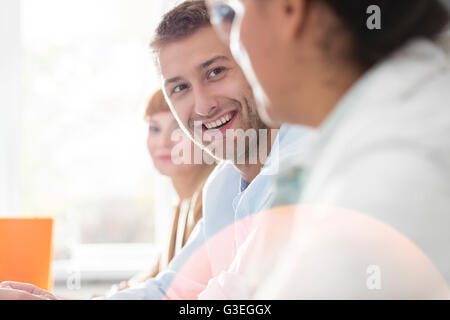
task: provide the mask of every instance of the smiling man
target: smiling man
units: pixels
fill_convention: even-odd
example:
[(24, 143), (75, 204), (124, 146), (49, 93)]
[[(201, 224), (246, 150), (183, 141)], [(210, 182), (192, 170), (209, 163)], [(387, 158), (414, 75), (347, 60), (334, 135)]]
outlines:
[[(152, 45), (158, 55), (164, 86), (164, 90), (174, 112), (177, 116), (180, 123), (194, 140), (206, 148), (217, 158), (233, 162), (240, 173), (247, 182), (251, 182), (258, 174), (270, 150), (276, 131), (272, 132), (261, 120), (256, 111), (256, 107), (251, 88), (246, 80), (242, 71), (233, 59), (227, 46), (220, 41), (209, 23), (204, 26), (198, 25), (199, 30), (194, 33), (181, 24), (163, 25), (158, 30), (158, 35)], [(186, 30), (185, 38), (179, 38), (181, 33)], [(254, 157), (258, 152), (262, 155), (259, 159)], [(183, 5), (187, 7), (196, 5), (191, 3)], [(183, 12), (189, 16), (189, 9)], [(243, 138), (248, 138), (247, 144)], [(264, 150), (257, 148), (261, 146)]]
[[(157, 29), (155, 39), (152, 43), (160, 69), (165, 93), (170, 106), (182, 128), (198, 144), (207, 149), (221, 162), (212, 173), (205, 185), (203, 192), (203, 216), (183, 249), (174, 258), (166, 271), (138, 287), (125, 290), (106, 298), (113, 299), (196, 299), (205, 288), (210, 280), (227, 270), (234, 258), (238, 249), (246, 240), (251, 230), (251, 222), (254, 215), (270, 207), (273, 199), (275, 178), (279, 168), (289, 166), (298, 159), (307, 148), (309, 139), (309, 130), (303, 127), (285, 126), (268, 128), (259, 118), (253, 92), (240, 68), (234, 60), (228, 47), (214, 32), (204, 0), (184, 2), (166, 14)], [(14, 283), (0, 284), (0, 298), (28, 298), (37, 298), (49, 299), (56, 298), (32, 286)]]
[(251, 229), (250, 225), (254, 215), (268, 208), (271, 204), (278, 168), (287, 166), (298, 159), (307, 146), (309, 130), (303, 127), (286, 126), (269, 128), (260, 119), (252, 89), (240, 67), (233, 58), (228, 45), (221, 40), (210, 23), (210, 18), (204, 1), (186, 1), (165, 15), (157, 29), (155, 39), (151, 42), (159, 68), (166, 98), (181, 127), (196, 143), (208, 150), (217, 160), (222, 160), (206, 182), (203, 192), (203, 218), (180, 254), (175, 257), (167, 272), (160, 274), (157, 279), (151, 279), (143, 287), (126, 290), (110, 297), (114, 299), (142, 298), (147, 299), (196, 299), (205, 288), (210, 280), (227, 270), (240, 246), (245, 242)]

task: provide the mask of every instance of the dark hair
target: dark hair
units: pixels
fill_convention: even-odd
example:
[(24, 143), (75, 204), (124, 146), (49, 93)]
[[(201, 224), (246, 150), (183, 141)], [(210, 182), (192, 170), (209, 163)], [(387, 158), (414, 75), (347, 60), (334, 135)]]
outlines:
[(185, 1), (174, 8), (164, 15), (162, 20), (156, 30), (155, 38), (153, 40), (150, 45), (151, 49), (157, 50), (162, 46), (168, 43), (183, 39), (193, 34), (201, 28), (212, 25), (210, 23), (210, 18), (206, 4), (204, 0), (192, 0), (190, 1)]
[[(411, 39), (419, 37), (432, 38), (439, 34), (442, 31), (449, 20), (449, 15), (446, 9), (439, 0), (326, 0), (322, 0), (330, 7), (340, 19), (344, 25), (352, 34), (355, 41), (356, 57), (363, 67), (370, 67), (393, 52)], [(367, 8), (372, 5), (377, 5), (381, 10), (381, 15), (382, 25), (380, 30), (369, 30), (366, 24), (368, 19)]]

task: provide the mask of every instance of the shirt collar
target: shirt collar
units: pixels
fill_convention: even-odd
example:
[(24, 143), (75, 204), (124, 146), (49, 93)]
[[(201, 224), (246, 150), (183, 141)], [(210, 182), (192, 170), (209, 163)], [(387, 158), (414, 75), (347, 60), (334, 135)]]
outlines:
[(246, 190), (249, 185), (249, 181), (248, 183), (244, 178), (241, 177), (240, 184), (240, 191), (243, 192)]

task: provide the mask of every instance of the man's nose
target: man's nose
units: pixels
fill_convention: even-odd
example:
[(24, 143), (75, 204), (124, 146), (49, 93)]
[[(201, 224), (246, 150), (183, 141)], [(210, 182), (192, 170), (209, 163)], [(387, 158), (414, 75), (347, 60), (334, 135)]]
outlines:
[(196, 91), (195, 89), (195, 105), (194, 109), (196, 114), (203, 117), (206, 117), (212, 114), (219, 106), (219, 105), (216, 98), (210, 93), (206, 91), (201, 89), (197, 89)]

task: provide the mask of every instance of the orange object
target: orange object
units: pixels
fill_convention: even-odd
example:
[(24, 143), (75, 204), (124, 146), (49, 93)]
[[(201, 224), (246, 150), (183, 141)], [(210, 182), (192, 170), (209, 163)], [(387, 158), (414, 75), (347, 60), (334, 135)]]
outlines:
[(51, 290), (53, 286), (51, 277), (50, 268), (52, 257), (52, 242), (53, 222), (53, 218), (0, 218), (0, 281), (12, 281), (23, 282), (33, 284), (45, 290)]

